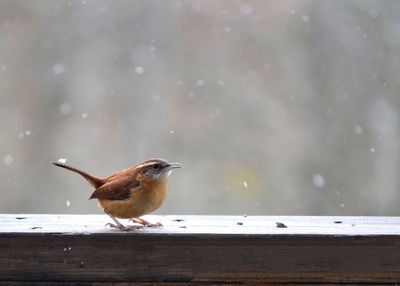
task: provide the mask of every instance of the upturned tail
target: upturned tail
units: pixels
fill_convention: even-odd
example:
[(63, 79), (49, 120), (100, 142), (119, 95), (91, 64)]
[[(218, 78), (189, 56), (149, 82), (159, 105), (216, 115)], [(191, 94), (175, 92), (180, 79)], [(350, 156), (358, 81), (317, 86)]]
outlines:
[(103, 185), (103, 183), (104, 183), (102, 179), (89, 174), (81, 170), (63, 163), (57, 162), (52, 162), (53, 165), (66, 169), (79, 174), (83, 177), (96, 189)]

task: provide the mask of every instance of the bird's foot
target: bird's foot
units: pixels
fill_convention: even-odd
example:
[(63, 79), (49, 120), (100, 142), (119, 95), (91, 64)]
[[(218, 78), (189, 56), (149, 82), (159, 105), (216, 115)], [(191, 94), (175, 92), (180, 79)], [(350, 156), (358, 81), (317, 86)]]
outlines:
[(132, 218), (128, 221), (131, 221), (135, 223), (141, 224), (143, 226), (153, 228), (159, 228), (161, 227), (162, 229), (163, 225), (159, 222), (155, 223), (151, 223), (141, 218)]
[(104, 226), (106, 227), (109, 226), (109, 227), (118, 229), (122, 231), (128, 232), (130, 231), (134, 231), (139, 229), (143, 229), (143, 226), (134, 225), (132, 226), (125, 226), (121, 224), (122, 225), (111, 224), (113, 223), (108, 223)]
[(150, 223), (145, 225), (146, 227), (155, 228), (161, 228), (164, 226), (159, 222), (155, 223)]

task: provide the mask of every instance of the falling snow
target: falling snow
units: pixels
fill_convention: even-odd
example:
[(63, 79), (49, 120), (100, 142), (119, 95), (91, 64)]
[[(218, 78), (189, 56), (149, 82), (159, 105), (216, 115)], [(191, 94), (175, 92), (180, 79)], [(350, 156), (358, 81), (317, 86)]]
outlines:
[(3, 158), (3, 162), (6, 166), (10, 166), (13, 163), (14, 159), (12, 155), (10, 154), (6, 154)]
[(25, 138), (25, 136), (27, 137), (31, 135), (31, 130), (24, 130), (26, 131), (22, 131), (18, 133), (18, 138), (21, 139)]
[(53, 66), (53, 73), (57, 75), (59, 75), (63, 73), (64, 73), (65, 69), (65, 66), (63, 64), (59, 63), (58, 63), (54, 65)]
[(306, 23), (308, 23), (310, 21), (310, 17), (308, 15), (304, 14), (301, 16), (301, 20)]
[(198, 80), (195, 82), (195, 86), (199, 87), (203, 86), (205, 82), (202, 80)]
[(242, 14), (247, 16), (252, 14), (253, 13), (253, 9), (251, 5), (247, 4), (244, 4), (240, 6), (240, 10)]
[(144, 70), (144, 68), (140, 66), (136, 66), (138, 67), (135, 67), (135, 72), (138, 74), (143, 74)]
[(325, 178), (321, 175), (319, 174), (315, 174), (312, 179), (314, 186), (318, 188), (321, 188), (325, 186)]
[[(17, 62), (4, 58), (0, 63), (0, 93), (10, 101), (2, 119), (5, 127), (0, 165), (4, 170), (4, 182), (11, 180), (9, 198), (23, 183), (14, 178), (15, 172), (39, 157), (34, 155), (48, 150), (36, 141), (48, 142), (48, 136), (77, 145), (79, 129), (99, 121), (99, 112), (110, 113), (110, 120), (118, 125), (112, 132), (125, 136), (130, 120), (139, 126), (139, 134), (148, 133), (142, 125), (148, 123), (155, 125), (166, 115), (162, 133), (164, 140), (178, 140), (183, 134), (201, 143), (205, 136), (199, 136), (197, 129), (210, 131), (215, 138), (206, 147), (214, 150), (220, 147), (218, 143), (229, 137), (229, 149), (242, 151), (239, 157), (251, 156), (251, 152), (260, 154), (258, 159), (273, 164), (279, 160), (275, 176), (263, 177), (264, 169), (260, 170), (261, 178), (255, 179), (244, 170), (235, 170), (239, 158), (233, 157), (234, 167), (226, 169), (217, 183), (228, 181), (232, 190), (225, 193), (230, 196), (239, 189), (244, 197), (249, 192), (258, 191), (258, 184), (280, 185), (283, 176), (288, 189), (299, 189), (298, 202), (277, 207), (277, 211), (309, 212), (310, 205), (304, 197), (310, 189), (317, 195), (318, 207), (311, 210), (320, 213), (336, 211), (359, 213), (368, 212), (372, 208), (378, 213), (386, 214), (396, 211), (396, 174), (399, 170), (399, 106), (396, 95), (395, 81), (396, 55), (389, 53), (387, 57), (374, 57), (375, 61), (362, 61), (363, 67), (367, 72), (365, 86), (368, 96), (356, 91), (363, 74), (354, 76), (352, 83), (342, 87), (340, 79), (355, 67), (360, 66), (359, 58), (368, 59), (383, 46), (398, 47), (399, 32), (395, 13), (386, 13), (397, 5), (388, 3), (387, 9), (359, 1), (356, 6), (345, 1), (340, 6), (341, 13), (334, 13), (337, 6), (327, 4), (321, 9), (294, 1), (285, 4), (269, 5), (247, 0), (219, 4), (200, 0), (189, 2), (182, 0), (173, 0), (163, 8), (149, 3), (142, 6), (145, 12), (136, 24), (166, 23), (173, 17), (173, 22), (163, 29), (139, 29), (132, 40), (126, 29), (102, 33), (94, 52), (85, 50), (85, 42), (77, 44), (77, 49), (68, 49), (68, 45), (59, 51), (53, 40), (68, 41), (68, 35), (57, 34), (60, 30), (48, 25), (44, 38), (24, 37), (27, 47), (36, 46), (40, 49), (31, 49), (29, 55), (39, 59), (43, 50), (54, 54), (51, 60), (42, 67), (36, 65), (32, 73), (24, 73), (24, 61)], [(335, 33), (353, 41), (346, 42), (348, 49), (335, 49), (335, 57), (348, 59), (335, 64), (334, 57), (329, 57), (319, 70), (301, 81), (295, 82), (286, 89), (273, 83), (284, 82), (286, 74), (299, 74), (313, 64), (306, 61), (305, 67), (297, 65), (308, 52), (306, 42), (310, 39), (319, 39)], [(69, 11), (84, 9), (94, 22), (80, 31), (84, 38), (89, 38), (99, 33), (96, 29), (105, 19), (96, 16), (100, 10), (112, 22), (128, 22), (133, 15), (114, 13), (108, 4), (92, 5), (94, 1), (82, 0), (73, 3), (68, 0), (61, 6)], [(194, 57), (192, 52), (194, 37), (204, 44), (204, 57), (218, 60), (207, 62), (198, 57), (187, 66), (188, 73), (182, 72), (182, 52)], [(68, 23), (68, 15), (51, 13), (46, 9), (23, 7), (40, 19), (49, 19), (58, 25)], [(338, 143), (329, 149), (323, 143), (325, 138), (313, 138), (315, 149), (309, 147), (304, 139), (311, 134), (323, 133), (330, 124), (334, 127), (330, 132)], [(336, 95), (335, 100), (319, 96), (318, 85), (326, 76), (328, 70), (332, 76), (331, 93)], [(42, 114), (31, 114), (35, 109), (29, 102), (13, 95), (15, 88), (27, 99), (37, 93), (43, 100), (34, 103), (48, 110)], [(7, 32), (17, 29), (18, 12), (15, 8), (0, 26)], [(195, 27), (187, 33), (171, 34), (185, 21)], [(67, 164), (68, 153), (59, 150), (52, 160)], [(281, 161), (282, 143), (297, 141)], [(219, 161), (225, 154), (218, 154), (216, 158), (201, 161), (201, 168)], [(198, 128), (185, 128), (187, 111)], [(383, 44), (373, 32), (377, 23), (385, 40)], [(73, 209), (70, 201), (63, 198), (57, 207)], [(262, 214), (268, 198), (260, 197), (257, 206), (264, 206), (257, 211)], [(41, 128), (42, 122), (59, 122), (55, 128)], [(360, 50), (358, 57), (348, 57), (347, 50)], [(305, 179), (301, 168), (290, 168), (293, 164), (304, 163)], [(283, 65), (278, 59), (285, 55), (285, 46), (296, 52), (286, 53)], [(147, 138), (134, 151), (140, 152), (151, 138)], [(128, 104), (132, 105), (116, 115), (113, 111)], [(24, 84), (19, 87), (15, 75), (22, 75)], [(101, 136), (104, 130), (95, 128), (91, 135)], [(296, 118), (304, 118), (325, 124), (313, 124)], [(216, 70), (212, 68), (218, 61), (226, 64)], [(324, 45), (315, 47), (316, 54), (323, 52)], [(218, 210), (218, 204), (211, 205), (206, 211)], [(255, 207), (255, 202), (248, 201), (243, 207)], [(170, 125), (177, 114), (184, 118)], [(321, 30), (317, 25), (329, 15)], [(212, 21), (209, 25), (202, 25), (202, 18)], [(34, 178), (40, 170), (35, 168), (30, 173)], [(330, 160), (315, 158), (315, 154), (321, 154)], [(294, 176), (285, 176), (288, 168), (293, 172)], [(234, 211), (237, 206), (232, 205), (224, 211)], [(241, 60), (228, 61), (236, 54)], [(311, 119), (308, 106), (312, 106), (314, 111)], [(111, 41), (110, 37), (119, 38), (123, 41)], [(96, 63), (104, 64), (103, 69), (98, 69)], [(357, 48), (368, 44), (369, 50)], [(354, 169), (358, 176), (348, 176)], [(121, 4), (118, 11), (129, 7)], [(358, 205), (348, 204), (361, 199)], [(128, 132), (131, 138), (138, 132)], [(104, 53), (110, 58), (104, 62)], [(372, 192), (381, 186), (381, 192)], [(285, 116), (294, 112), (296, 116)], [(144, 113), (140, 109), (151, 110)], [(346, 156), (342, 155), (345, 146)], [(302, 160), (310, 157), (314, 160)]]
[(357, 125), (354, 127), (354, 132), (359, 135), (363, 134), (363, 128), (361, 126)]

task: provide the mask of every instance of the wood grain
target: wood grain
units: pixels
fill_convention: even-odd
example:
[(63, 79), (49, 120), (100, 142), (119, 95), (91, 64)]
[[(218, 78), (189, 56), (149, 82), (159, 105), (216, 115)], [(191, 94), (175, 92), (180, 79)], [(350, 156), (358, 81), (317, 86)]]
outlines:
[[(386, 283), (400, 283), (400, 218), (392, 217), (272, 217), (217, 216), (146, 216), (147, 220), (154, 222), (160, 221), (165, 226), (161, 229), (146, 229), (132, 233), (125, 233), (105, 228), (104, 224), (109, 221), (106, 216), (92, 215), (0, 215), (0, 281), (6, 283), (28, 281), (35, 282), (132, 282), (151, 283), (164, 282), (195, 283)], [(282, 223), (288, 227), (277, 227), (276, 222)]]

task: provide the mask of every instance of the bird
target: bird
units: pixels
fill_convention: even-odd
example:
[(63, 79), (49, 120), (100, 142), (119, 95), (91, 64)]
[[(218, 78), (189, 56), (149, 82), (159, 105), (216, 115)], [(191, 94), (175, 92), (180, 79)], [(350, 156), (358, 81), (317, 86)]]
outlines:
[[(77, 168), (71, 166), (60, 160), (51, 164), (71, 171), (80, 175), (88, 181), (95, 189), (89, 199), (97, 199), (100, 206), (104, 211), (115, 223), (107, 223), (108, 226), (124, 231), (132, 231), (139, 228), (145, 227), (156, 227), (163, 226), (159, 223), (153, 224), (140, 217), (154, 211), (160, 207), (166, 198), (168, 179), (173, 169), (182, 168), (182, 164), (178, 163), (171, 163), (166, 160), (158, 158), (152, 158), (126, 169), (121, 170), (108, 177), (103, 178), (99, 178)], [(131, 226), (124, 225), (116, 218), (125, 219), (129, 219), (138, 224)]]

